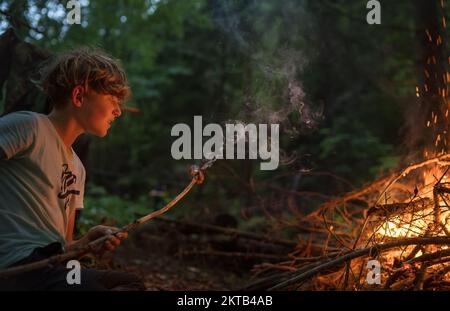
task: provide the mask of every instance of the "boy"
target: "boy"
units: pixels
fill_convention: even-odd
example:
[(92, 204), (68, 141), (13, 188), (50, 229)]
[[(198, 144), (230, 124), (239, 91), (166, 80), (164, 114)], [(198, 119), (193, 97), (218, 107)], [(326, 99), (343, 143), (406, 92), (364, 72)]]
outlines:
[[(17, 266), (46, 258), (83, 245), (104, 235), (110, 235), (109, 239), (104, 243), (102, 251), (113, 251), (127, 236), (126, 232), (115, 237), (111, 235), (113, 228), (104, 226), (93, 227), (81, 240), (72, 240), (76, 209), (83, 208), (85, 170), (80, 160), (71, 147), (78, 136), (84, 133), (88, 133), (101, 137), (105, 136), (113, 121), (121, 115), (121, 102), (127, 98), (130, 92), (124, 72), (117, 61), (99, 50), (82, 48), (61, 56), (43, 70), (41, 85), (52, 106), (52, 110), (49, 116), (32, 112), (15, 112), (0, 118), (0, 269)], [(78, 290), (104, 290), (131, 285), (135, 289), (143, 289), (136, 277), (118, 272), (83, 269), (81, 275), (81, 285), (67, 285), (66, 276), (69, 271), (63, 263), (52, 268), (46, 268), (22, 274), (6, 279), (0, 279), (0, 289), (5, 290)]]

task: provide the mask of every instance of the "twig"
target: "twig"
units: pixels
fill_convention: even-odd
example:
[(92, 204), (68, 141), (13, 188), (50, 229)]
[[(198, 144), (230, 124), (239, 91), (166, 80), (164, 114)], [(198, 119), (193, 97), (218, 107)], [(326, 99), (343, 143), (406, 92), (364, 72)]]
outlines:
[(406, 268), (400, 268), (391, 275), (389, 277), (386, 281), (384, 285), (384, 289), (390, 289), (390, 288), (397, 280), (398, 279), (406, 273), (408, 273), (407, 272)]
[(439, 276), (444, 276), (448, 273), (450, 272), (450, 266), (447, 266), (443, 268), (442, 269), (435, 272), (429, 277), (424, 281), (424, 288), (429, 288), (432, 282)]
[(414, 280), (414, 289), (415, 291), (419, 290), (423, 290), (424, 280), (425, 275), (428, 264), (425, 262), (424, 262), (416, 274), (416, 276)]
[(375, 190), (380, 188), (384, 184), (389, 181), (393, 177), (388, 176), (374, 182), (360, 189), (350, 192), (346, 194), (342, 197), (329, 201), (321, 205), (318, 209), (308, 215), (312, 216), (318, 215), (324, 211), (332, 207), (337, 206), (351, 200), (356, 199)]
[(418, 262), (423, 262), (441, 258), (441, 257), (450, 256), (450, 249), (444, 249), (446, 250), (442, 250), (431, 253), (424, 254), (420, 256), (413, 258), (406, 262), (409, 262), (407, 263)]
[(0, 10), (0, 14), (4, 15), (5, 16), (9, 19), (13, 21), (13, 26), (15, 22), (16, 23), (27, 28), (36, 32), (46, 37), (46, 34), (38, 29), (30, 25), (26, 22), (16, 16), (14, 16), (7, 12), (2, 10)]
[[(436, 163), (440, 163), (439, 162), (450, 158), (450, 154), (446, 154), (441, 156), (430, 159), (427, 160), (410, 166), (401, 171), (402, 172), (396, 175), (398, 176), (388, 183), (388, 184), (382, 192), (379, 197), (376, 201), (375, 204), (377, 204), (379, 200), (382, 196), (390, 187), (391, 186), (403, 177), (407, 175), (412, 171), (422, 167), (425, 166)], [(448, 165), (450, 164), (445, 164)]]

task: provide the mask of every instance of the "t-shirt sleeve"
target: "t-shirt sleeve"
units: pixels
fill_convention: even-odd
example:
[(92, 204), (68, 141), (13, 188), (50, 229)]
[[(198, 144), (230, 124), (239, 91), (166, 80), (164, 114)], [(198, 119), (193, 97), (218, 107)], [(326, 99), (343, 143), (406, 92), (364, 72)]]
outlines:
[(37, 120), (35, 116), (28, 112), (18, 112), (14, 113), (8, 114), (0, 118), (0, 148), (3, 152), (3, 159), (9, 159), (22, 154), (32, 146), (35, 140), (37, 129)]

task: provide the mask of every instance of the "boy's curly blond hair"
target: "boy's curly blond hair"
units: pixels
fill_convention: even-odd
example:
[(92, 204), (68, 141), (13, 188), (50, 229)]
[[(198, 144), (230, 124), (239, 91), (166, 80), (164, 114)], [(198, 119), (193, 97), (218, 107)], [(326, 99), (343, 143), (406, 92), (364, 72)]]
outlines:
[(125, 73), (121, 66), (119, 61), (97, 48), (83, 47), (58, 56), (49, 64), (42, 68), (40, 85), (43, 91), (45, 92), (54, 108), (62, 107), (68, 103), (70, 99), (72, 90), (77, 86), (83, 86), (86, 92), (90, 89), (103, 94), (109, 94), (115, 96), (122, 102), (128, 98), (131, 93)]

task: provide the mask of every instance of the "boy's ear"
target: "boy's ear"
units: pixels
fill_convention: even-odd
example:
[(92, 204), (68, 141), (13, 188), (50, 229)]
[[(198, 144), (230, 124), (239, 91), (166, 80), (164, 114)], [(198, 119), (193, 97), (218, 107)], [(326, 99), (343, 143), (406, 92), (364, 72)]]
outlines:
[(82, 106), (83, 101), (84, 89), (82, 86), (78, 85), (73, 88), (71, 96), (72, 103), (78, 108)]

